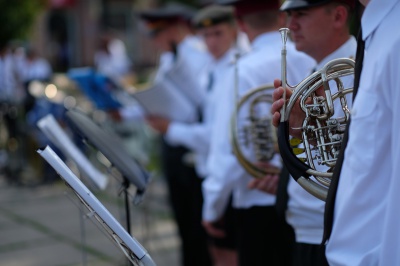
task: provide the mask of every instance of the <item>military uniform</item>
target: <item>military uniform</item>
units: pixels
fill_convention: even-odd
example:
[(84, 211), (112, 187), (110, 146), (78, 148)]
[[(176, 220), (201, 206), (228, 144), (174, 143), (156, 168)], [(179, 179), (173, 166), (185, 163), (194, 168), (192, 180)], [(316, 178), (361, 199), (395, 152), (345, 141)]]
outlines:
[[(296, 239), (296, 243), (294, 246), (294, 258), (293, 265), (305, 265), (309, 266), (314, 265), (327, 265), (325, 254), (325, 247), (321, 245), (323, 234), (323, 222), (325, 202), (318, 199), (311, 195), (296, 183), (291, 177), (287, 185), (288, 203), (286, 213), (286, 220), (294, 228)], [(325, 64), (334, 59), (341, 58), (354, 58), (357, 45), (354, 37), (348, 36), (347, 40), (344, 39), (342, 43), (331, 53), (323, 55), (324, 57), (317, 62), (313, 71), (322, 69)], [(313, 12), (311, 8), (325, 5), (332, 2), (336, 2), (348, 4), (351, 9), (354, 7), (354, 1), (340, 0), (336, 1), (328, 0), (318, 0), (314, 1), (302, 0), (286, 0), (281, 7), (281, 10), (289, 12), (294, 11), (311, 10), (308, 12)], [(333, 117), (343, 116), (342, 109), (339, 102), (335, 100), (335, 113)], [(353, 77), (346, 77), (342, 79), (346, 88), (353, 87)], [(327, 171), (328, 167), (315, 163), (316, 170), (323, 172)], [(333, 80), (330, 83), (332, 93), (337, 92)], [(347, 101), (348, 107), (351, 108), (351, 95), (347, 94)], [(301, 35), (305, 39), (310, 38), (310, 31)], [(326, 35), (333, 40), (336, 40), (336, 36)], [(296, 26), (296, 21), (292, 27), (300, 28), (305, 25)], [(313, 156), (318, 155), (313, 152)]]
[[(230, 195), (233, 194), (233, 203), (236, 213), (238, 248), (240, 265), (281, 265), (280, 260), (283, 255), (280, 248), (281, 237), (278, 232), (278, 220), (274, 205), (276, 196), (256, 190), (249, 189), (248, 184), (253, 178), (241, 167), (232, 151), (229, 139), (230, 121), (235, 102), (235, 70), (233, 66), (229, 75), (224, 81), (224, 95), (221, 99), (216, 114), (216, 122), (221, 129), (212, 140), (209, 164), (210, 174), (203, 183), (205, 201), (203, 209), (203, 219), (210, 222), (218, 220), (222, 215), (228, 204)], [(274, 79), (280, 77), (281, 69), (281, 38), (278, 31), (266, 31), (254, 38), (251, 42), (251, 51), (238, 60), (238, 92), (240, 97), (250, 89), (267, 84), (272, 84)], [(289, 79), (295, 82), (302, 80), (311, 68), (314, 61), (302, 53), (296, 52), (292, 44), (288, 44), (288, 54), (294, 64), (303, 65), (302, 69), (289, 69)], [(248, 14), (271, 9), (278, 10), (280, 1), (271, 1), (266, 3), (259, 1), (255, 4), (251, 1), (228, 1), (235, 6), (236, 15), (244, 16)], [(276, 155), (271, 163), (281, 167), (279, 155)]]
[[(200, 213), (202, 204), (201, 181), (195, 170), (193, 162), (189, 160), (192, 146), (182, 141), (176, 141), (172, 133), (177, 127), (172, 125), (170, 132), (163, 136), (161, 153), (163, 173), (166, 177), (172, 209), (176, 220), (181, 241), (182, 253), (182, 266), (204, 266), (211, 265), (211, 259), (208, 251), (207, 236), (201, 224), (201, 217)], [(206, 96), (205, 92), (198, 83), (196, 76), (203, 69), (209, 58), (206, 48), (199, 38), (188, 34), (180, 43), (171, 43), (171, 51), (163, 52), (160, 57), (160, 63), (154, 80), (154, 84), (160, 84), (164, 89), (177, 91), (186, 98), (198, 114)], [(150, 36), (155, 34), (167, 27), (176, 23), (188, 23), (188, 14), (193, 14), (192, 10), (183, 5), (173, 4), (157, 9), (142, 13), (141, 17), (149, 23)], [(200, 117), (196, 117), (189, 122), (196, 123)]]

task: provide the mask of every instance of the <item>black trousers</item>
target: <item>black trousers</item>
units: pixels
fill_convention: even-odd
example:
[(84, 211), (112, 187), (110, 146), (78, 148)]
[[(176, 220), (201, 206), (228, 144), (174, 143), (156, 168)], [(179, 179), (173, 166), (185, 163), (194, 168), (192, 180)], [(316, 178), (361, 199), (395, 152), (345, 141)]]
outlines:
[(324, 246), (317, 244), (296, 243), (294, 249), (294, 255), (293, 266), (327, 266), (329, 265), (326, 258), (325, 253), (325, 246)]
[(229, 249), (231, 250), (235, 250), (237, 249), (236, 238), (236, 231), (237, 229), (235, 225), (236, 221), (235, 212), (235, 210), (232, 205), (232, 196), (231, 196), (227, 207), (221, 220), (214, 224), (215, 227), (222, 229), (225, 231), (225, 237), (221, 238), (211, 237), (213, 236), (208, 235), (209, 241), (211, 244), (219, 248)]
[(201, 224), (202, 216), (202, 210), (203, 200), (201, 187), (202, 181), (196, 174), (194, 167), (185, 165), (182, 161), (183, 155), (189, 151), (183, 147), (171, 147), (163, 141), (162, 148), (162, 164), (167, 183), (171, 205), (178, 229), (181, 242), (182, 266), (207, 266), (212, 265), (211, 258), (208, 248), (208, 244), (206, 232)]
[(248, 209), (236, 209), (237, 219), (237, 229), (238, 237), (237, 242), (238, 246), (239, 264), (241, 266), (259, 266), (272, 265), (281, 266), (290, 265), (292, 261), (292, 251), (294, 239), (294, 236), (292, 228), (278, 218), (276, 210), (274, 206), (256, 206)]

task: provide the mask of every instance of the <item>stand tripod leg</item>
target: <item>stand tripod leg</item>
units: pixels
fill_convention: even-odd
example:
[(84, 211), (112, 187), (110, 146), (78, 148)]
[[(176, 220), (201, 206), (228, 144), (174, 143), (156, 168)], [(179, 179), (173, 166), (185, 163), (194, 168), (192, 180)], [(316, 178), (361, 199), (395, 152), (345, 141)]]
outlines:
[(124, 197), (125, 205), (126, 223), (127, 231), (130, 236), (131, 234), (131, 230), (130, 215), (130, 211), (129, 196), (128, 192), (129, 182), (125, 177), (124, 180), (123, 185)]
[[(131, 230), (130, 211), (129, 196), (128, 189), (130, 184), (129, 183), (128, 179), (124, 177), (124, 180), (122, 184), (123, 187), (122, 187), (124, 194), (125, 209), (126, 219), (126, 229), (128, 234), (131, 235)], [(131, 266), (133, 266), (133, 264), (129, 261), (128, 260), (128, 265)]]
[(81, 238), (82, 260), (82, 265), (85, 266), (87, 265), (87, 254), (85, 249), (86, 243), (86, 236), (85, 223), (84, 218), (85, 214), (81, 208), (79, 208), (80, 221), (81, 233)]

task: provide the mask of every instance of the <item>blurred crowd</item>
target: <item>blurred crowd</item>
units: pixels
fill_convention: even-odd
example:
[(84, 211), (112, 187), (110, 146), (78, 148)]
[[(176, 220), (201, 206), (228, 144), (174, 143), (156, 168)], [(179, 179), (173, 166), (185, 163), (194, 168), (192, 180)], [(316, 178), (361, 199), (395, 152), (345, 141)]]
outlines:
[[(28, 157), (26, 156), (29, 148), (33, 148), (31, 141), (34, 141), (34, 135), (30, 133), (35, 122), (30, 118), (39, 112), (55, 112), (50, 106), (46, 107), (41, 106), (40, 102), (30, 90), (34, 82), (48, 83), (51, 79), (53, 74), (51, 66), (47, 60), (39, 56), (33, 47), (27, 46), (10, 46), (5, 42), (0, 49), (1, 100), (2, 128), (1, 153), (2, 155), (1, 168), (8, 180), (13, 183), (18, 181), (18, 177), (23, 174), (24, 168), (29, 167)], [(27, 174), (34, 174), (33, 171)]]

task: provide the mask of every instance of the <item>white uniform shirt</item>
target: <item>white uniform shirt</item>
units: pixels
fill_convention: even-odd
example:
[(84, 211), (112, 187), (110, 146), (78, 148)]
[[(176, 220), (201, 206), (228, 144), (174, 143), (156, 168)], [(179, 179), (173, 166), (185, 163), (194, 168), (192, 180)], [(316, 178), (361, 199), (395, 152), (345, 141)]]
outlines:
[(165, 89), (177, 90), (189, 100), (192, 103), (197, 107), (202, 105), (205, 99), (206, 93), (205, 89), (201, 87), (197, 75), (203, 71), (205, 66), (211, 59), (209, 54), (203, 41), (196, 36), (191, 36), (191, 35), (184, 38), (181, 43), (177, 46), (177, 54), (175, 55), (171, 52), (165, 52), (161, 54), (159, 67), (156, 74), (154, 83), (161, 84), (167, 88)]
[[(179, 94), (184, 96), (183, 99), (187, 99), (188, 103), (193, 105), (196, 109), (188, 115), (193, 122), (198, 120), (198, 112), (197, 110), (204, 101), (206, 94), (204, 88), (201, 87), (197, 78), (197, 74), (202, 72), (207, 63), (211, 60), (211, 58), (207, 51), (204, 43), (196, 36), (189, 35), (182, 40), (177, 47), (177, 57), (171, 52), (164, 52), (160, 55), (159, 64), (154, 78), (153, 83), (159, 85), (166, 90), (171, 91), (172, 95)], [(136, 105), (126, 107), (120, 110), (121, 114), (124, 119), (133, 119), (137, 120), (142, 119), (146, 112), (140, 105), (136, 104)]]
[[(230, 120), (234, 107), (235, 101), (234, 90), (235, 86), (234, 67), (232, 67), (230, 75), (225, 79), (224, 83), (223, 97), (220, 97), (219, 108), (218, 106), (215, 121), (218, 125), (218, 130), (213, 130), (210, 151), (210, 155), (208, 159), (208, 167), (209, 174), (203, 183), (203, 193), (204, 197), (203, 214), (203, 219), (209, 221), (215, 221), (222, 216), (227, 205), (230, 196), (233, 191), (233, 206), (236, 208), (248, 208), (254, 206), (269, 206), (275, 204), (275, 196), (256, 190), (247, 189), (248, 184), (252, 179), (239, 164), (232, 150), (229, 138)], [(272, 84), (274, 79), (281, 77), (281, 38), (279, 32), (272, 32), (259, 35), (252, 43), (252, 50), (240, 59), (238, 65), (238, 91), (241, 96), (248, 90), (264, 84)], [(311, 69), (314, 63), (314, 61), (304, 54), (296, 51), (291, 43), (288, 44), (288, 60), (298, 67), (288, 69), (288, 79), (294, 83), (302, 80)]]
[(42, 58), (35, 58), (35, 59), (31, 61), (27, 59), (24, 59), (21, 63), (20, 68), (21, 66), (20, 71), (21, 78), (23, 82), (26, 82), (34, 80), (46, 80), (51, 78), (52, 73), (52, 69), (49, 63), (46, 59)]
[(19, 100), (20, 89), (20, 85), (18, 82), (18, 78), (17, 74), (16, 63), (11, 53), (6, 53), (4, 56), (0, 56), (0, 100), (15, 101)]
[(94, 61), (97, 71), (105, 75), (114, 80), (118, 81), (130, 72), (132, 65), (131, 59), (129, 57), (126, 50), (125, 45), (123, 41), (118, 39), (114, 39), (109, 42), (108, 47), (108, 53), (104, 51), (97, 51), (94, 56)]
[[(187, 98), (187, 100), (193, 104), (193, 108), (196, 108), (200, 112), (201, 105), (203, 105), (206, 98), (206, 89), (201, 84), (201, 79), (198, 79), (198, 73), (202, 73), (211, 58), (204, 43), (196, 36), (189, 35), (177, 46), (177, 57), (171, 52), (163, 53), (160, 58), (160, 65), (155, 78), (155, 83), (161, 83), (166, 89), (178, 91)], [(183, 140), (182, 141), (171, 135), (173, 134), (167, 132), (164, 139), (171, 145), (177, 146), (180, 145), (184, 145), (190, 149), (187, 142)], [(197, 96), (191, 99), (191, 95), (195, 95)]]
[(213, 60), (206, 68), (203, 72), (205, 77), (203, 87), (208, 87), (209, 77), (210, 73), (213, 77), (212, 84), (207, 94), (203, 109), (203, 121), (200, 123), (191, 123), (193, 124), (175, 122), (171, 122), (165, 137), (169, 143), (180, 144), (185, 146), (195, 152), (195, 164), (197, 173), (201, 177), (205, 177), (207, 173), (206, 166), (206, 162), (209, 150), (211, 130), (213, 126), (215, 111), (219, 103), (220, 99), (218, 95), (223, 87), (219, 85), (219, 81), (225, 77), (233, 62), (236, 49), (232, 48), (224, 54), (224, 56), (217, 60)]
[[(400, 93), (400, 70), (399, 66), (400, 50), (400, 32), (397, 28), (400, 14), (400, 0), (372, 0), (366, 8), (362, 18), (363, 38), (366, 42), (364, 60), (359, 89), (353, 107), (349, 138), (337, 193), (332, 234), (327, 245), (327, 257), (330, 265), (349, 265), (353, 266), (380, 265), (399, 265), (399, 220), (398, 211), (399, 201), (400, 143), (399, 133), (400, 129)], [(381, 252), (381, 261), (378, 260)]]
[[(288, 188), (289, 200), (286, 215), (287, 222), (294, 228), (296, 237), (296, 242), (301, 243), (316, 244), (320, 244), (322, 240), (323, 230), (323, 218), (325, 202), (318, 199), (305, 190), (292, 178), (290, 178)], [(352, 37), (335, 51), (323, 59), (315, 68), (319, 71), (325, 64), (334, 59), (341, 58), (355, 58), (356, 49), (357, 43), (354, 37)], [(342, 79), (346, 88), (353, 87), (353, 77), (346, 77)], [(328, 167), (316, 164), (317, 171), (326, 171)], [(335, 100), (335, 113), (341, 108), (339, 102)], [(351, 107), (351, 95), (349, 94), (347, 101), (349, 108)], [(333, 93), (337, 92), (336, 87), (332, 85), (331, 89)]]

